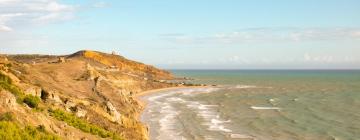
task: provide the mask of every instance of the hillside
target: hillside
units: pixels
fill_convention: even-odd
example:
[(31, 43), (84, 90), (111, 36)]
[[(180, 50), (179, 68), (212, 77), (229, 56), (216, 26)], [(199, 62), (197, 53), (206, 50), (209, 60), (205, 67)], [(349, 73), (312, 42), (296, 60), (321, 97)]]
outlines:
[(123, 139), (138, 140), (147, 139), (147, 128), (138, 121), (139, 115), (143, 108), (132, 96), (143, 91), (160, 88), (178, 86), (182, 86), (182, 84), (164, 82), (174, 78), (169, 72), (155, 68), (155, 67), (136, 62), (115, 54), (109, 54), (93, 51), (80, 51), (70, 55), (61, 56), (39, 55), (0, 55), (0, 137), (7, 133), (8, 127), (18, 130), (25, 134), (24, 130), (33, 130), (40, 135), (33, 137), (50, 136), (61, 139)]

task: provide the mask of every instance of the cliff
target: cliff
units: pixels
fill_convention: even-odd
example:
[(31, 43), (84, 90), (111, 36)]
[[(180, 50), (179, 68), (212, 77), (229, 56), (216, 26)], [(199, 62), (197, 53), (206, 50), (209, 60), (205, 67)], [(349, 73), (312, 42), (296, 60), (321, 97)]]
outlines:
[[(50, 135), (60, 139), (118, 139), (141, 140), (147, 139), (147, 129), (138, 119), (143, 107), (134, 99), (133, 95), (143, 91), (160, 88), (179, 86), (182, 84), (163, 82), (175, 78), (168, 72), (145, 64), (130, 60), (115, 54), (109, 54), (93, 51), (80, 51), (70, 55), (61, 56), (39, 55), (14, 55), (0, 56), (0, 137), (2, 131), (8, 127), (9, 123), (14, 124), (14, 128), (24, 131), (28, 128), (33, 128), (37, 137)], [(7, 124), (6, 127), (2, 127), (1, 123)]]

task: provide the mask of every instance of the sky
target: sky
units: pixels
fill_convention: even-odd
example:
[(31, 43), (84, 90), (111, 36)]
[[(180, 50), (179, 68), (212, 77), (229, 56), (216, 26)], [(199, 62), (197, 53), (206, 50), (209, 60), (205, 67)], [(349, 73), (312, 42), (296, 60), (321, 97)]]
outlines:
[(52, 0), (0, 0), (0, 54), (53, 54), (57, 55), (70, 54), (80, 50), (93, 50), (111, 53), (113, 51), (128, 58), (165, 69), (360, 69), (360, 0), (354, 0), (151, 0)]

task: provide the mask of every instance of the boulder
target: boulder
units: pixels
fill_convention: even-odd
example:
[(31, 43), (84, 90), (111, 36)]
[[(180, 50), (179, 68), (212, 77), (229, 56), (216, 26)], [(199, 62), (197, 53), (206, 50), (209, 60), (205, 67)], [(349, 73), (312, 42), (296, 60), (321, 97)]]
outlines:
[(45, 91), (47, 90), (42, 90), (41, 95), (41, 99), (45, 100), (47, 102), (54, 103), (52, 104), (58, 105), (63, 104), (63, 103), (60, 97), (59, 98), (59, 93), (55, 90)]
[(0, 106), (3, 107), (4, 107), (12, 109), (16, 109), (17, 104), (15, 96), (9, 92), (7, 91), (3, 90), (1, 91), (0, 92)]
[(114, 118), (110, 121), (117, 122), (121, 122), (121, 115), (113, 105), (110, 101), (107, 101), (106, 104), (107, 109), (108, 113)]
[(42, 89), (40, 87), (32, 86), (28, 86), (30, 87), (26, 88), (25, 92), (24, 90), (25, 94), (29, 94), (37, 97), (41, 97), (41, 95)]
[(86, 68), (87, 66), (88, 76), (87, 80), (92, 80), (96, 79), (96, 78), (101, 76), (101, 74), (97, 71), (96, 70), (96, 69), (89, 64), (87, 64)]
[(85, 117), (87, 113), (88, 112), (84, 109), (78, 107), (76, 110), (75, 116), (76, 115), (78, 117)]
[(66, 111), (70, 112), (74, 111), (75, 108), (76, 110), (76, 103), (72, 102), (74, 101), (68, 100), (65, 102), (65, 107)]

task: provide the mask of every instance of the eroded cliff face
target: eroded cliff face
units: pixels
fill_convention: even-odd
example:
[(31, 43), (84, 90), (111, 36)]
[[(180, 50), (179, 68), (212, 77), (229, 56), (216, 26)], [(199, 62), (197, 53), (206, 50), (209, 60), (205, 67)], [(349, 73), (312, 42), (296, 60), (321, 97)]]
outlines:
[(144, 78), (153, 79), (163, 79), (161, 80), (167, 79), (171, 79), (174, 77), (167, 71), (161, 70), (149, 65), (145, 65), (145, 64), (134, 61), (129, 60), (124, 58), (124, 57), (114, 54), (107, 54), (99, 52), (91, 51), (80, 51), (69, 57), (82, 57), (96, 61), (109, 67), (109, 71), (114, 70), (114, 71), (118, 70), (123, 72), (125, 74), (132, 76), (136, 76)]
[[(169, 72), (155, 68), (155, 67), (129, 60), (117, 55), (91, 51), (81, 51), (74, 54), (66, 56), (58, 56), (20, 55), (1, 57), (0, 64), (0, 71), (2, 76), (11, 80), (11, 83), (0, 86), (0, 113), (12, 112), (17, 116), (16, 121), (22, 124), (27, 124), (36, 126), (41, 125), (45, 126), (46, 130), (57, 135), (62, 138), (67, 139), (96, 139), (103, 138), (108, 139), (115, 138), (99, 133), (86, 132), (84, 129), (66, 121), (67, 118), (55, 117), (50, 110), (58, 109), (67, 113), (72, 114), (86, 123), (97, 126), (110, 134), (115, 134), (125, 139), (136, 140), (147, 139), (147, 129), (138, 119), (143, 107), (135, 100), (133, 96), (138, 93), (147, 90), (166, 87), (179, 86), (178, 84), (159, 82), (163, 80), (173, 79), (173, 77)], [(30, 107), (29, 102), (20, 103), (15, 101), (23, 97), (11, 92), (18, 92), (40, 99), (40, 104), (35, 109)], [(15, 91), (7, 86), (10, 85), (20, 91)], [(6, 83), (3, 78), (2, 82)]]

